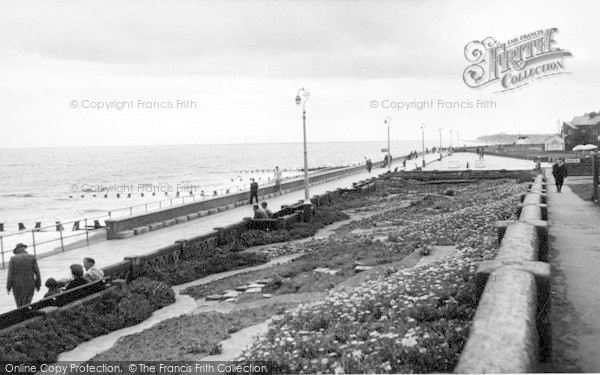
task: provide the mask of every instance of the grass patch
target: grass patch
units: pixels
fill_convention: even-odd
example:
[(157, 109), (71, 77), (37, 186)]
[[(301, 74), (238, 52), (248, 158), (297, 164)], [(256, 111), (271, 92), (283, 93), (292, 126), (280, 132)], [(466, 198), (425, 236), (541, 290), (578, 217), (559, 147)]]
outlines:
[(592, 201), (593, 199), (593, 185), (590, 181), (590, 183), (582, 184), (567, 184), (576, 195), (581, 199), (587, 201)]
[(209, 355), (220, 354), (221, 350), (220, 342), (230, 337), (231, 334), (245, 328), (265, 321), (275, 315), (283, 313), (286, 307), (292, 305), (269, 305), (258, 308), (238, 310), (227, 314), (215, 312), (202, 313), (171, 318), (141, 332), (120, 338), (112, 348), (95, 356), (91, 361), (164, 361), (171, 360), (175, 361), (196, 360)]

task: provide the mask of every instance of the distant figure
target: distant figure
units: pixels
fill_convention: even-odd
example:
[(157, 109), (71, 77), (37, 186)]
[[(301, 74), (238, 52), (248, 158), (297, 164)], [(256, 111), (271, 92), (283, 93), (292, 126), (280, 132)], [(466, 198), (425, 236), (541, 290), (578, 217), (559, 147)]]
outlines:
[(34, 289), (39, 291), (41, 286), (41, 278), (39, 268), (35, 256), (26, 253), (26, 244), (18, 243), (13, 251), (14, 256), (10, 258), (7, 279), (7, 291), (9, 295), (12, 290), (17, 307), (21, 307), (30, 303), (34, 293)]
[(265, 213), (267, 216), (267, 218), (273, 218), (273, 214), (267, 206), (267, 202), (264, 202), (264, 200), (261, 204), (262, 209)]
[(402, 165), (403, 163), (403, 169), (406, 170), (406, 159), (404, 159)]
[(555, 162), (552, 168), (552, 173), (555, 179), (555, 183), (557, 190), (558, 194), (562, 191), (562, 187), (564, 182), (564, 180), (568, 175), (568, 173), (566, 165), (562, 159), (560, 159), (556, 162)]
[(282, 174), (280, 171), (278, 166), (276, 166), (275, 169), (274, 177), (275, 181), (275, 191), (281, 194), (281, 186)]
[(45, 284), (45, 285), (48, 289), (47, 293), (44, 296), (44, 298), (50, 297), (50, 296), (61, 293), (63, 291), (62, 290), (59, 283), (53, 278), (48, 278)]
[(254, 219), (268, 219), (268, 217), (265, 211), (260, 208), (258, 204), (256, 204), (253, 206), (254, 212)]
[(86, 279), (83, 276), (84, 272), (82, 266), (78, 264), (72, 264), (70, 267), (72, 278), (72, 280), (68, 282), (68, 283), (65, 288), (65, 290), (69, 290), (78, 287), (87, 283)]
[(83, 265), (85, 270), (84, 274), (84, 278), (89, 282), (93, 282), (96, 281), (101, 280), (104, 278), (104, 274), (102, 270), (96, 268), (95, 265), (95, 260), (91, 258), (87, 257), (83, 259)]
[(366, 166), (368, 173), (371, 173), (372, 167), (372, 163), (371, 159), (366, 159)]
[(251, 179), (250, 190), (250, 204), (254, 203), (253, 202), (253, 198), (257, 199), (256, 200), (257, 205), (258, 203), (258, 183), (256, 182), (254, 178)]

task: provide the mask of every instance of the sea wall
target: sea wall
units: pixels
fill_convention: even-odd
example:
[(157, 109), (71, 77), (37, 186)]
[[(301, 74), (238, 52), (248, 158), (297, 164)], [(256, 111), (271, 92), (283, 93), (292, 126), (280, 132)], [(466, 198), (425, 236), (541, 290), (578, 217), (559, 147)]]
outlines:
[(551, 328), (549, 322), (550, 300), (550, 266), (547, 262), (547, 235), (545, 179), (538, 175), (527, 193), (522, 196), (522, 204), (518, 207), (519, 217), (517, 221), (501, 221), (497, 223), (500, 244), (497, 256), (494, 260), (481, 262), (478, 268), (476, 279), (480, 293), (478, 305), (468, 340), (464, 347), (455, 373), (518, 373), (539, 372), (537, 368), (539, 361), (549, 362), (551, 350)]
[[(149, 227), (158, 223), (160, 227), (165, 226), (172, 225), (174, 220), (185, 217), (187, 221), (188, 215), (201, 216), (222, 211), (242, 205), (249, 204), (249, 191), (244, 192), (235, 193), (215, 198), (162, 209), (121, 218), (106, 220), (106, 231), (107, 239), (112, 239), (123, 238), (123, 234), (138, 228), (145, 227)], [(313, 184), (326, 182), (346, 176), (358, 173), (365, 170), (365, 166), (354, 166), (356, 167), (343, 168), (328, 172), (322, 173), (317, 175), (309, 176), (309, 183)], [(281, 183), (281, 189), (284, 191), (292, 191), (301, 189), (305, 186), (303, 179)], [(275, 193), (275, 186), (266, 186), (259, 189), (258, 195), (262, 199), (267, 199), (273, 197)]]

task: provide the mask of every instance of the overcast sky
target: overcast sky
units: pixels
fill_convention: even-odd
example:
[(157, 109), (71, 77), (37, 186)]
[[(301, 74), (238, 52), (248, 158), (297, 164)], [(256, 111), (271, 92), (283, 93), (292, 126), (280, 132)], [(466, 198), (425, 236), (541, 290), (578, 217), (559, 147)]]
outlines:
[[(600, 84), (600, 50), (595, 46), (600, 32), (600, 2), (594, 1), (307, 1), (116, 1), (3, 1), (0, 8), (0, 147), (287, 142), (302, 141), (301, 113), (294, 101), (298, 88), (305, 86), (311, 93), (306, 105), (308, 139), (312, 142), (378, 140), (385, 138), (384, 117), (392, 116), (392, 139), (420, 139), (420, 124), (426, 124), (426, 138), (437, 139), (439, 129), (460, 131), (462, 140), (499, 132), (516, 133), (555, 133), (558, 122), (600, 108), (597, 101)], [(564, 61), (569, 74), (539, 80), (519, 90), (496, 94), (500, 86), (472, 89), (463, 83), (462, 73), (469, 64), (464, 55), (465, 44), (491, 36), (503, 42), (536, 30), (557, 27), (556, 44), (574, 55)], [(464, 101), (494, 100), (496, 109), (449, 109), (397, 110), (381, 108), (382, 101)], [(133, 106), (122, 110), (82, 108), (93, 103), (133, 101)], [(173, 108), (140, 108), (140, 101), (171, 103)], [(196, 108), (177, 108), (177, 100), (194, 102)], [(371, 108), (374, 99), (380, 106)]]

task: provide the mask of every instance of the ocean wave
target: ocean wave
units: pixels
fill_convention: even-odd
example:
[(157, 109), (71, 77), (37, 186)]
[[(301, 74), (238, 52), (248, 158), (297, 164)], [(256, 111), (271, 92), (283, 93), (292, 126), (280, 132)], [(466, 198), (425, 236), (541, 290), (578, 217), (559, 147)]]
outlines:
[(0, 195), (0, 197), (13, 198), (30, 198), (34, 197), (34, 194), (30, 193), (14, 193), (12, 194), (4, 194)]

